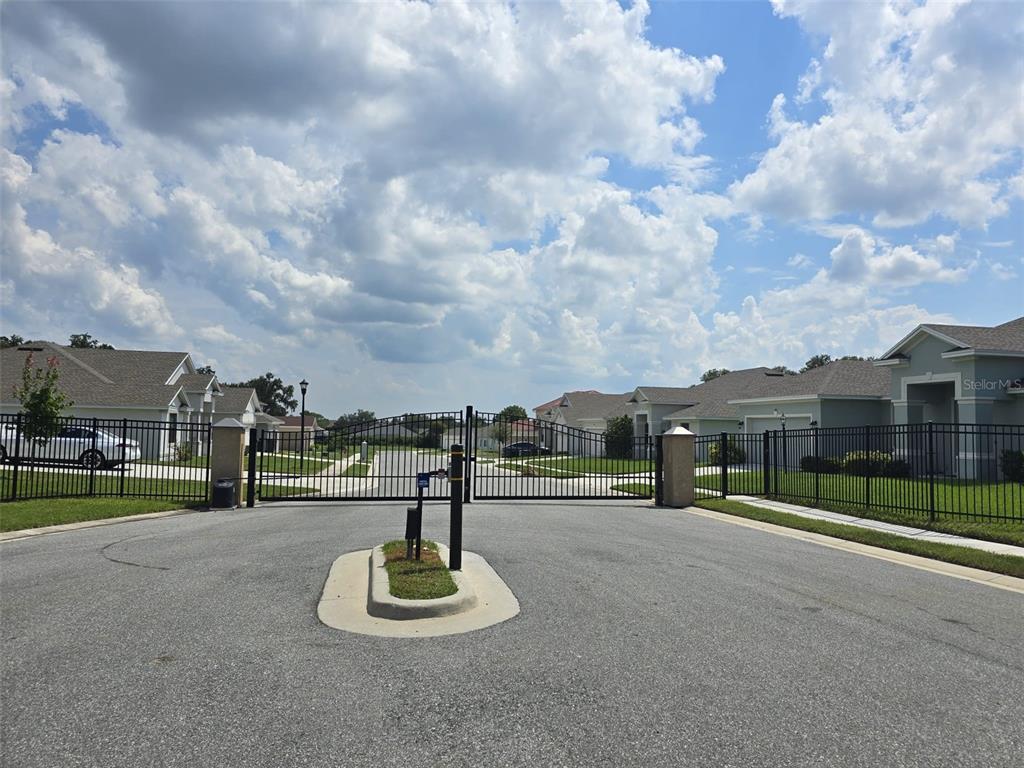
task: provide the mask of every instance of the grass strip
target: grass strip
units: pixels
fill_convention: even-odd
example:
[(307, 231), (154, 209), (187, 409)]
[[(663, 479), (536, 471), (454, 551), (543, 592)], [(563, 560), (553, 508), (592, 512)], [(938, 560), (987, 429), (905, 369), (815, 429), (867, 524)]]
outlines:
[(371, 465), (371, 462), (356, 462), (351, 464), (342, 471), (342, 476), (347, 477), (366, 477), (369, 473)]
[(1024, 558), (1010, 555), (992, 553), (968, 547), (920, 540), (860, 527), (809, 518), (754, 506), (737, 501), (718, 499), (706, 499), (695, 502), (695, 506), (723, 513), (790, 528), (802, 530), (854, 542), (1020, 578), (1024, 578)]
[(457, 592), (457, 587), (448, 568), (439, 556), (436, 542), (423, 539), (421, 553), (421, 560), (405, 560), (406, 542), (402, 540), (395, 540), (384, 544), (385, 566), (388, 572), (390, 593), (396, 597), (404, 599), (435, 599), (449, 596)]
[(47, 526), (113, 518), (185, 508), (191, 505), (196, 506), (197, 502), (159, 499), (90, 498), (72, 498), (38, 499), (10, 502), (0, 505), (0, 531), (6, 532)]
[(654, 493), (654, 486), (646, 483), (623, 483), (621, 484), (614, 484), (610, 486), (611, 490), (618, 491), (638, 496), (649, 498), (653, 497)]
[(653, 460), (641, 459), (615, 459), (600, 457), (546, 457), (529, 459), (528, 463), (533, 465), (572, 473), (617, 475), (622, 474), (635, 474), (653, 471)]

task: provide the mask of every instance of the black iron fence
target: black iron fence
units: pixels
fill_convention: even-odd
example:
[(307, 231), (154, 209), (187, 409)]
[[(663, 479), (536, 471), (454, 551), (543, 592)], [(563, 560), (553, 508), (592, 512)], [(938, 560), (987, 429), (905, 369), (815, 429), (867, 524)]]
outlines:
[(943, 518), (978, 519), (1024, 523), (1024, 427), (1004, 425), (929, 424), (779, 430), (756, 434), (722, 434), (696, 437), (696, 498), (720, 497), (727, 495), (759, 495), (804, 501), (810, 505), (879, 509), (931, 519)]
[(0, 415), (0, 501), (81, 496), (94, 496), (173, 499), (191, 503), (205, 502), (209, 495), (209, 462), (211, 431), (208, 424), (122, 419), (62, 418), (53, 432), (38, 435), (28, 421), (19, 415)]
[(500, 414), (477, 412), (472, 417), (469, 438), (473, 494), (476, 499), (566, 499), (651, 498), (656, 491), (655, 446), (652, 437), (586, 430), (548, 421), (528, 418), (503, 418)]

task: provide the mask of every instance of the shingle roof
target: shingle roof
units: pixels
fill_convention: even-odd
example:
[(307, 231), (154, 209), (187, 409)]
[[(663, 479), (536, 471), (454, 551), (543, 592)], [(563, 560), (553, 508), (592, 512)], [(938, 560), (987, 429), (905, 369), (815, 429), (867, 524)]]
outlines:
[[(73, 349), (47, 342), (34, 343), (20, 347), (0, 350), (0, 402), (13, 402), (12, 390), (19, 385), (25, 358), (32, 353), (34, 367), (45, 367), (47, 359), (55, 357), (60, 367), (59, 386), (77, 406), (89, 406), (166, 408), (181, 389), (181, 384), (167, 385), (167, 380), (187, 356), (186, 352), (168, 352), (128, 350)], [(41, 350), (30, 353), (25, 347)]]
[(580, 427), (584, 420), (608, 419), (623, 415), (629, 412), (629, 404), (632, 393), (612, 394), (607, 394), (594, 391), (566, 392), (562, 402), (567, 404), (559, 408), (569, 426)]
[(689, 396), (696, 404), (671, 413), (669, 419), (692, 418), (714, 418), (729, 419), (738, 417), (738, 411), (731, 402), (770, 397), (823, 396), (870, 397), (885, 397), (889, 395), (891, 373), (886, 369), (877, 368), (871, 361), (842, 360), (796, 375), (770, 375), (768, 367), (735, 371), (718, 377), (706, 383), (689, 388)]
[(641, 386), (636, 389), (633, 394), (640, 394), (648, 401), (654, 404), (676, 404), (681, 405), (694, 403), (692, 391), (695, 387), (661, 387)]
[(215, 378), (215, 374), (205, 374), (197, 373), (195, 374), (185, 374), (179, 377), (176, 383), (184, 387), (187, 392), (204, 392), (210, 384)]
[(219, 414), (240, 413), (244, 412), (250, 400), (255, 394), (255, 389), (250, 387), (242, 387), (224, 386), (220, 388), (222, 395), (214, 400), (215, 406), (215, 411)]
[[(737, 414), (736, 408), (727, 404), (729, 400), (747, 397), (768, 396), (767, 393), (782, 380), (796, 378), (790, 375), (778, 375), (766, 367), (759, 367), (734, 371), (719, 376), (707, 382), (685, 388), (676, 388), (674, 397), (680, 402), (694, 404), (670, 414), (669, 418), (735, 418)], [(644, 388), (643, 393), (647, 394), (649, 388)]]
[(921, 327), (929, 328), (955, 340), (960, 343), (960, 348), (969, 348), (1005, 351), (1024, 352), (1024, 316), (993, 327), (927, 324)]

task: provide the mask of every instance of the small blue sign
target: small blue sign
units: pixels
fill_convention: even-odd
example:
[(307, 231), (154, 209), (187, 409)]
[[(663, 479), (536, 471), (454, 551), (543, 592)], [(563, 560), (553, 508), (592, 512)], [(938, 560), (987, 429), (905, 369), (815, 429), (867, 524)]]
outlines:
[(417, 473), (417, 488), (420, 488), (424, 489), (429, 488), (430, 473)]

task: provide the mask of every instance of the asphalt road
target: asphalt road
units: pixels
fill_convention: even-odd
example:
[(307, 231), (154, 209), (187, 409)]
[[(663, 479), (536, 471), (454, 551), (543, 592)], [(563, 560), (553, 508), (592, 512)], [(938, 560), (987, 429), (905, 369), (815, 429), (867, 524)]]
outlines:
[[(672, 766), (1018, 766), (1024, 764), (1024, 600), (1016, 594), (680, 512), (644, 506), (475, 503), (466, 509), (466, 547), (485, 556), (522, 602), (522, 614), (507, 623), (461, 636), (399, 640), (345, 634), (318, 624), (315, 609), (330, 564), (342, 552), (368, 547), (401, 532), (404, 504), (271, 506), (117, 525), (0, 544), (2, 631), (2, 765), (7, 766)], [(447, 540), (446, 508), (427, 506), (426, 534)]]

